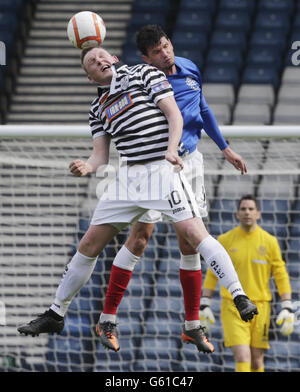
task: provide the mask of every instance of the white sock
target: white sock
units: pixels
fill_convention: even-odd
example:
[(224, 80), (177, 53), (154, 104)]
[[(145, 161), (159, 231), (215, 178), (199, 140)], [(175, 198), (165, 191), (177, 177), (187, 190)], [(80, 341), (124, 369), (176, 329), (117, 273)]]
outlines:
[(189, 255), (185, 255), (181, 254), (180, 265), (180, 269), (186, 270), (190, 270), (194, 271), (201, 270), (201, 266), (200, 255), (198, 252), (197, 254)]
[(97, 261), (97, 257), (93, 258), (86, 256), (77, 251), (70, 262), (67, 266), (62, 279), (56, 292), (56, 296), (54, 302), (50, 308), (55, 312), (61, 316), (64, 317), (71, 302), (74, 297), (81, 288), (87, 282), (91, 275), (93, 271)]
[(198, 245), (197, 249), (203, 257), (205, 261), (208, 266), (219, 280), (221, 285), (222, 285), (229, 290), (234, 298), (238, 295), (246, 295), (242, 287), (237, 274), (232, 263), (231, 259), (223, 246), (216, 240), (210, 235)]
[(99, 322), (102, 323), (106, 321), (110, 321), (112, 323), (116, 324), (116, 315), (111, 314), (107, 314), (101, 313), (100, 315)]
[(123, 245), (115, 257), (114, 262), (113, 260), (113, 265), (126, 270), (133, 271), (136, 263), (140, 258), (140, 257), (135, 255), (129, 251), (127, 247)]
[(195, 320), (189, 321), (185, 320), (185, 328), (188, 332), (188, 330), (197, 329), (200, 327), (200, 320)]

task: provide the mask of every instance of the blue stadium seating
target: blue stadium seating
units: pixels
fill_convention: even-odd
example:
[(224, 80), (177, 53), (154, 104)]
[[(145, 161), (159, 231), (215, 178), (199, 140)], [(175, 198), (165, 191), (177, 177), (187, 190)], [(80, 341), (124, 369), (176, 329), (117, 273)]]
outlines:
[(258, 3), (259, 10), (268, 11), (277, 11), (288, 14), (290, 15), (293, 11), (294, 5), (294, 0), (260, 0)]
[(212, 15), (215, 13), (216, 9), (216, 0), (183, 0), (185, 1), (181, 1), (180, 5), (179, 12), (192, 10), (193, 11), (208, 11)]
[(253, 32), (250, 39), (250, 46), (262, 46), (266, 47), (268, 46), (276, 48), (277, 48), (280, 54), (285, 48), (286, 42), (286, 36), (282, 35), (280, 31), (271, 30), (269, 29), (265, 29), (267, 30), (255, 31)]
[(247, 65), (244, 71), (244, 73), (242, 79), (243, 83), (267, 84), (271, 84), (273, 85), (275, 89), (277, 89), (279, 82), (279, 76), (277, 71), (271, 66), (268, 67), (264, 66), (253, 66)]
[(290, 24), (290, 19), (288, 14), (279, 12), (265, 11), (260, 11), (257, 16), (254, 24), (255, 30), (274, 30), (278, 31), (282, 34), (286, 35), (288, 33)]
[(260, 46), (252, 46), (248, 52), (248, 53), (246, 60), (246, 64), (248, 65), (261, 66), (271, 66), (276, 67), (277, 71), (279, 71), (281, 67), (282, 63), (282, 60), (281, 56), (278, 56), (278, 49), (274, 47), (272, 47), (266, 46), (268, 47)]
[(216, 18), (215, 27), (217, 30), (221, 31), (221, 30), (225, 31), (229, 30), (232, 31), (245, 32), (249, 32), (251, 25), (251, 18), (250, 14), (246, 11), (236, 11), (220, 11)]
[(128, 32), (133, 31), (137, 31), (143, 26), (149, 24), (156, 24), (160, 25), (163, 29), (165, 29), (166, 23), (166, 19), (167, 15), (163, 12), (159, 12), (159, 10), (155, 10), (154, 12), (146, 11), (148, 12), (140, 11), (142, 12), (134, 11), (132, 13), (131, 21), (127, 29)]
[(19, 11), (21, 7), (25, 2), (25, 0), (0, 0), (0, 10), (5, 12), (7, 11), (15, 13), (15, 12), (19, 12)]
[(232, 31), (229, 30), (225, 32), (223, 31), (217, 31), (212, 31), (212, 35), (211, 39), (210, 44), (213, 47), (218, 47), (225, 48), (232, 47), (241, 49), (244, 53), (246, 50), (247, 44), (247, 40), (246, 33), (242, 32)]
[(172, 38), (172, 43), (174, 47), (175, 53), (177, 56), (177, 51), (181, 49), (196, 49), (200, 52), (202, 52), (206, 49), (208, 42), (208, 34), (204, 32), (190, 31), (191, 32), (178, 31), (176, 30), (173, 35)]
[(206, 11), (181, 11), (178, 15), (176, 22), (175, 31), (195, 31), (210, 32), (212, 25), (212, 20), (210, 12)]
[(255, 9), (256, 1), (254, 0), (220, 0), (219, 5), (219, 9), (222, 10), (226, 10), (245, 11), (252, 15)]
[(143, 59), (142, 59), (140, 51), (134, 46), (132, 47), (126, 47), (123, 49), (122, 60), (124, 63), (130, 66), (142, 63), (144, 63)]
[(235, 88), (237, 88), (240, 80), (239, 73), (237, 67), (228, 65), (207, 65), (204, 72), (203, 77), (203, 81), (204, 79), (206, 83), (228, 83), (232, 84)]
[(197, 49), (187, 48), (186, 49), (182, 47), (181, 48), (177, 48), (175, 52), (177, 57), (183, 57), (188, 59), (192, 61), (197, 65), (199, 69), (202, 69), (204, 62), (202, 53)]
[(299, 9), (295, 17), (293, 25), (293, 28), (299, 30), (300, 28), (300, 9)]
[(160, 11), (164, 13), (168, 12), (170, 6), (171, 0), (137, 0), (133, 5), (133, 10), (137, 12), (143, 12), (152, 11), (150, 12)]
[(216, 47), (218, 48), (211, 47), (208, 53), (206, 58), (207, 64), (212, 64), (219, 65), (217, 64), (231, 65), (236, 66), (238, 70), (240, 70), (243, 64), (243, 57), (242, 52), (240, 49), (236, 48), (226, 48)]
[(7, 30), (14, 32), (17, 30), (18, 23), (17, 14), (16, 12), (8, 11), (0, 11), (0, 32), (3, 31), (9, 31)]

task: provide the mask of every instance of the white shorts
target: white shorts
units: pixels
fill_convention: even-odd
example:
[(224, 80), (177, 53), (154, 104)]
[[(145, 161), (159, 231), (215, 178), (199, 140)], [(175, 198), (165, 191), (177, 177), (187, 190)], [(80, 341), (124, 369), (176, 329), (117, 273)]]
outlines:
[(121, 166), (114, 180), (110, 182), (108, 187), (105, 193), (103, 193), (96, 207), (90, 225), (111, 224), (121, 230), (130, 224), (135, 223), (147, 210), (157, 210), (161, 214), (165, 215), (174, 223), (195, 217), (200, 217), (200, 213), (191, 187), (185, 176), (184, 171), (178, 172), (174, 172), (174, 166), (165, 160), (160, 160), (141, 165), (128, 165)]
[[(204, 184), (204, 171), (203, 158), (202, 154), (197, 149), (187, 156), (183, 158), (184, 164), (183, 172), (190, 185), (195, 196), (196, 202), (198, 206), (199, 211), (202, 218), (208, 216), (206, 197), (205, 189)], [(138, 219), (139, 222), (146, 223), (156, 223), (162, 220), (162, 214), (158, 211), (153, 210), (149, 210)]]

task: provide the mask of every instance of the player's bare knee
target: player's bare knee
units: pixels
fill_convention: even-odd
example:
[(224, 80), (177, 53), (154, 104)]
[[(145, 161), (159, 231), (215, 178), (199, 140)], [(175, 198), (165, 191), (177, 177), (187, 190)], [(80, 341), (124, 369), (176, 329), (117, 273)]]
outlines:
[(148, 242), (149, 238), (150, 238), (147, 234), (146, 232), (141, 232), (137, 233), (126, 241), (125, 245), (131, 253), (135, 254), (133, 255), (139, 256), (143, 254)]
[(137, 256), (141, 256), (143, 254), (146, 247), (151, 236), (154, 226), (153, 224), (147, 224), (139, 222), (133, 227), (133, 228), (128, 239), (125, 244), (125, 245), (130, 252)]
[(188, 255), (197, 254), (198, 252), (197, 250), (190, 245), (190, 243), (185, 240), (180, 240), (179, 243), (180, 253), (181, 251), (182, 255)]
[(78, 247), (78, 251), (82, 254), (88, 257), (97, 257), (100, 252), (99, 248), (97, 244), (87, 237), (83, 237)]

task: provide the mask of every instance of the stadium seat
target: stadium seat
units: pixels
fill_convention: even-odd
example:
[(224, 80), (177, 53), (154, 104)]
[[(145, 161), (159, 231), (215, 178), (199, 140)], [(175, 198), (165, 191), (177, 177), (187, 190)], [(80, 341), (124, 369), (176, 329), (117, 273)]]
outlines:
[(236, 67), (232, 65), (207, 65), (205, 68), (203, 76), (203, 82), (208, 83), (227, 83), (232, 84), (235, 88), (238, 86), (239, 82), (239, 73), (237, 67)]
[(212, 25), (211, 16), (210, 12), (206, 11), (198, 10), (200, 11), (183, 11), (179, 13), (176, 22), (175, 26), (174, 31), (195, 31), (210, 32)]
[(212, 104), (224, 104), (229, 105), (232, 107), (234, 103), (235, 99), (235, 94), (233, 86), (230, 84), (205, 83), (204, 83), (202, 86), (202, 90), (206, 100), (209, 105)]
[(0, 9), (0, 32), (3, 31), (8, 31), (15, 32), (17, 29), (18, 24), (17, 13), (12, 11), (1, 11)]
[[(174, 338), (170, 338), (166, 339), (158, 336), (159, 337), (144, 337), (140, 347), (140, 355), (142, 355), (148, 359), (157, 360), (155, 361), (162, 360), (170, 361), (179, 359), (178, 354), (179, 356), (178, 347), (178, 340), (180, 339)], [(157, 369), (161, 369), (160, 365)]]
[[(159, 260), (159, 264), (157, 272), (159, 272), (165, 275), (166, 273), (167, 275), (169, 274), (173, 276), (177, 277), (179, 272), (179, 266), (180, 254), (179, 257), (172, 260), (172, 263), (169, 263), (169, 259), (161, 260)], [(166, 246), (173, 246), (171, 245), (178, 247), (177, 237), (175, 237), (171, 243), (166, 244)]]
[(254, 31), (251, 36), (250, 41), (250, 47), (255, 46), (273, 47), (277, 49), (280, 54), (285, 48), (286, 42), (286, 37), (278, 31), (268, 29), (266, 30), (258, 31)]
[(134, 47), (130, 48), (125, 48), (123, 49), (122, 60), (124, 63), (130, 66), (142, 63), (144, 63), (143, 59), (142, 59), (140, 51)]
[(278, 56), (278, 49), (274, 47), (266, 46), (267, 47), (261, 46), (251, 46), (246, 59), (246, 64), (250, 66), (268, 66), (276, 68), (278, 72), (281, 68), (282, 60), (281, 56)]
[(279, 89), (277, 98), (279, 103), (295, 105), (297, 104), (300, 105), (300, 101), (299, 86), (297, 86), (282, 84)]
[(251, 25), (251, 18), (250, 14), (246, 11), (225, 11), (221, 10), (217, 16), (215, 24), (215, 29), (221, 31), (226, 31), (231, 30), (229, 31), (245, 32), (249, 32)]
[(287, 212), (289, 209), (289, 205), (288, 200), (284, 199), (267, 199), (263, 198), (259, 200), (260, 208), (262, 211), (269, 212), (277, 212), (275, 211), (282, 212), (287, 213)]
[(275, 94), (273, 85), (269, 84), (241, 84), (240, 88), (238, 93), (237, 102), (247, 104), (265, 104), (273, 106), (275, 99)]
[(273, 11), (285, 13), (289, 15), (293, 12), (294, 2), (293, 0), (261, 0), (258, 2), (258, 6), (259, 10), (266, 11)]
[(293, 26), (294, 29), (297, 30), (295, 29), (300, 29), (300, 11), (299, 9), (294, 19)]
[(270, 106), (266, 104), (256, 104), (242, 103), (238, 102), (234, 109), (233, 114), (233, 125), (249, 124), (254, 125), (266, 125), (270, 124), (271, 120), (271, 113)]
[(206, 58), (207, 64), (214, 65), (231, 65), (235, 66), (239, 70), (240, 70), (243, 64), (243, 58), (242, 51), (239, 49), (235, 48), (231, 48), (211, 47), (208, 53)]
[(187, 58), (188, 59), (195, 63), (200, 70), (203, 68), (203, 62), (204, 64), (203, 56), (200, 50), (196, 48), (197, 49), (191, 48), (185, 48), (181, 47), (177, 49), (175, 49), (175, 52), (176, 56), (181, 57)]
[(200, 51), (198, 52), (202, 52), (206, 49), (208, 41), (208, 37), (207, 33), (203, 32), (191, 31), (186, 32), (184, 31), (175, 31), (172, 37), (172, 43), (174, 47), (175, 53), (176, 55), (178, 49), (196, 49)]
[(134, 11), (133, 11), (130, 23), (127, 28), (127, 32), (137, 31), (143, 26), (149, 24), (156, 24), (160, 25), (163, 29), (165, 29), (166, 23), (166, 17), (167, 15), (163, 12), (159, 12), (159, 10), (157, 10), (150, 12), (151, 11), (146, 12), (140, 11), (142, 12)]
[(209, 105), (219, 125), (229, 125), (231, 122), (231, 109), (229, 104), (211, 104)]
[(288, 14), (280, 12), (281, 11), (276, 12), (276, 11), (260, 11), (257, 15), (255, 20), (254, 25), (255, 30), (274, 30), (279, 32), (283, 35), (286, 35), (288, 33), (290, 26), (290, 18)]
[(255, 176), (239, 176), (238, 182), (235, 175), (232, 176), (224, 176), (221, 180), (219, 184), (218, 189), (219, 194), (221, 194), (224, 199), (228, 199), (232, 198), (234, 200), (242, 194), (254, 194), (254, 186)]
[(169, 0), (139, 0), (134, 2), (133, 7), (133, 11), (136, 12), (145, 12), (149, 11), (154, 12), (158, 10), (159, 10), (165, 13), (169, 11), (171, 1)]
[(272, 84), (275, 89), (278, 87), (279, 81), (279, 76), (277, 71), (271, 66), (267, 67), (259, 66), (252, 66), (248, 65), (245, 69), (242, 78), (242, 83), (249, 84), (253, 83), (256, 84)]
[(199, 11), (209, 11), (212, 16), (216, 10), (216, 0), (186, 0), (180, 2), (179, 12), (186, 11), (196, 10)]
[(181, 334), (181, 328), (182, 326), (180, 320), (174, 320), (166, 318), (161, 319), (152, 315), (153, 316), (149, 317), (145, 320), (144, 327), (145, 328), (144, 333), (149, 336), (164, 336), (169, 337), (170, 335), (174, 336), (178, 335), (179, 337)]
[(211, 47), (218, 47), (225, 48), (229, 47), (238, 48), (244, 52), (246, 51), (247, 44), (247, 40), (246, 33), (244, 32), (230, 31), (231, 30), (227, 31), (214, 31), (213, 30), (211, 39), (210, 44)]
[(220, 0), (219, 5), (219, 9), (222, 10), (227, 10), (244, 11), (252, 15), (255, 9), (255, 0)]
[(25, 2), (24, 0), (1, 0), (0, 3), (0, 10), (2, 11), (16, 12), (18, 13), (21, 7)]
[(168, 298), (162, 298), (154, 297), (150, 305), (149, 310), (152, 312), (158, 312), (156, 313), (162, 316), (164, 313), (167, 317), (171, 317), (170, 313), (171, 313), (177, 318), (181, 317), (180, 314), (183, 315), (184, 313), (184, 307), (183, 298), (172, 297)]
[(281, 79), (282, 84), (295, 85), (299, 85), (300, 87), (300, 67), (294, 67), (288, 67), (284, 68), (282, 76), (282, 81)]
[(284, 125), (282, 124), (291, 125), (299, 125), (300, 121), (300, 118), (299, 105), (292, 104), (294, 105), (278, 102), (276, 106), (275, 105), (274, 116), (274, 125)]
[(292, 199), (294, 196), (294, 185), (293, 187), (294, 181), (292, 176), (282, 175), (273, 175), (264, 176), (261, 181), (257, 192), (257, 196), (261, 198), (269, 198), (269, 199), (273, 198), (282, 200), (283, 199)]

